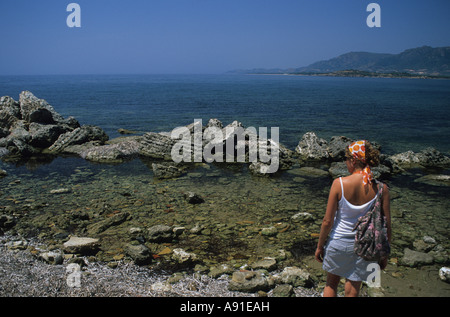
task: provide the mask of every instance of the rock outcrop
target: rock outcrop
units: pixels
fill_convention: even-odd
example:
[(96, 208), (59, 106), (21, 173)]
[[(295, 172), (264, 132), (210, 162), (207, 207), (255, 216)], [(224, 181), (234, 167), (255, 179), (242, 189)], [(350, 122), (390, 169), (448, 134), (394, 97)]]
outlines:
[(402, 168), (416, 167), (420, 166), (425, 167), (450, 167), (450, 157), (446, 156), (434, 148), (430, 147), (416, 153), (412, 151), (408, 151), (390, 156), (389, 159), (396, 164)]
[[(258, 135), (256, 129), (245, 128), (241, 122), (235, 121), (225, 126), (217, 119), (210, 119), (204, 127), (199, 119), (186, 126), (175, 129), (171, 132), (148, 132), (140, 136), (127, 136), (109, 140), (108, 136), (101, 128), (91, 125), (82, 125), (73, 117), (65, 118), (58, 113), (44, 100), (38, 98), (28, 91), (22, 91), (17, 102), (9, 96), (0, 97), (0, 157), (10, 156), (25, 158), (39, 154), (49, 154), (53, 155), (68, 154), (76, 155), (90, 161), (104, 163), (119, 163), (139, 157), (154, 171), (155, 177), (163, 179), (178, 177), (184, 173), (188, 162), (201, 163), (224, 162), (229, 164), (238, 163), (248, 164), (250, 172), (256, 175), (268, 175), (276, 171), (290, 169), (296, 162), (302, 165), (322, 163), (330, 165), (329, 172), (332, 177), (345, 176), (347, 172), (344, 162), (346, 148), (353, 140), (344, 136), (334, 136), (328, 141), (319, 137), (313, 132), (308, 132), (303, 135), (294, 151), (285, 147), (276, 139)], [(380, 166), (373, 169), (375, 177), (384, 177), (394, 173), (400, 173), (411, 167), (450, 167), (450, 158), (431, 147), (417, 153), (410, 151), (389, 156), (380, 154)], [(178, 151), (184, 152), (181, 162), (176, 161), (173, 156)], [(380, 149), (377, 143), (372, 141), (372, 145)], [(205, 158), (205, 152), (210, 156)]]
[(23, 91), (19, 97), (19, 103), (8, 96), (0, 97), (0, 147), (3, 155), (13, 155), (21, 157), (26, 157), (44, 152), (47, 148), (52, 153), (60, 153), (67, 147), (71, 145), (80, 144), (91, 141), (105, 142), (108, 138), (100, 128), (91, 126), (80, 126), (80, 124), (75, 118), (71, 117), (65, 118), (55, 111), (53, 107), (44, 100), (38, 98), (28, 91)]
[(328, 145), (327, 141), (323, 139), (318, 137), (314, 132), (308, 132), (303, 135), (296, 148), (296, 152), (299, 154), (302, 159), (309, 160), (313, 160), (320, 161), (329, 159), (330, 156), (328, 152)]

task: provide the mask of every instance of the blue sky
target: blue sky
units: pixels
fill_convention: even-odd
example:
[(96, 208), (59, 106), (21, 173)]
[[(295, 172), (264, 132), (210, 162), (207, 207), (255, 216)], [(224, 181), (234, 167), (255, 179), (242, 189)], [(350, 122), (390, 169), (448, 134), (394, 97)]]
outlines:
[[(427, 45), (435, 47), (450, 46), (450, 0), (444, 0), (215, 0), (39, 0), (0, 1), (0, 37), (2, 41), (0, 52), (0, 75), (46, 74), (203, 73), (219, 73), (234, 69), (265, 68), (282, 68), (306, 66), (317, 61), (331, 58), (350, 51), (364, 51), (390, 53), (399, 53), (406, 49)], [(66, 24), (66, 6), (73, 1), (81, 6), (81, 28), (69, 28)], [(373, 1), (381, 6), (381, 28), (369, 28), (366, 24), (366, 6)]]

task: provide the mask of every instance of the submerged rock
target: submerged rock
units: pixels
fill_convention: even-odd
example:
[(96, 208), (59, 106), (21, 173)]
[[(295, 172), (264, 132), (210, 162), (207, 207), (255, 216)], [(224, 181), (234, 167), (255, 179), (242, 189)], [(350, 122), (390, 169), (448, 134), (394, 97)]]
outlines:
[(158, 163), (153, 163), (151, 164), (153, 172), (155, 177), (159, 179), (166, 179), (175, 178), (181, 176), (185, 171), (185, 167), (184, 167), (180, 164), (172, 162), (162, 162)]
[(70, 191), (70, 189), (68, 188), (57, 188), (59, 189), (54, 189), (49, 192), (52, 194), (58, 194), (69, 193)]
[(135, 245), (131, 244), (127, 244), (126, 248), (126, 252), (133, 260), (137, 265), (143, 265), (151, 263), (153, 258), (151, 253), (150, 251), (145, 245), (141, 244)]
[[(331, 177), (334, 179), (334, 178), (343, 177), (350, 175), (349, 173), (345, 162), (332, 162), (328, 171)], [(391, 175), (391, 170), (389, 167), (382, 164), (377, 165), (379, 166), (373, 167), (371, 169), (375, 179), (382, 179)]]
[(187, 202), (191, 204), (199, 204), (204, 202), (204, 199), (199, 195), (193, 192), (186, 192), (184, 196)]
[(228, 289), (234, 291), (253, 293), (259, 291), (267, 291), (271, 289), (271, 284), (267, 278), (262, 271), (238, 271), (233, 273), (232, 278), (228, 286)]
[(271, 237), (276, 236), (278, 233), (278, 231), (276, 227), (272, 226), (270, 227), (262, 228), (261, 231), (261, 235)]
[(414, 180), (414, 182), (424, 183), (429, 185), (440, 186), (450, 186), (450, 175), (445, 175), (437, 174), (439, 175), (433, 174), (429, 174), (431, 175), (426, 175), (417, 179)]
[(295, 214), (291, 217), (291, 219), (292, 221), (297, 222), (308, 222), (313, 221), (315, 220), (314, 216), (310, 213), (306, 212), (300, 212)]
[(165, 225), (157, 225), (150, 227), (148, 230), (148, 240), (152, 242), (158, 242), (156, 243), (166, 242), (170, 242), (174, 239), (175, 235), (173, 230), (172, 227)]
[(193, 253), (186, 252), (186, 251), (180, 248), (177, 248), (173, 250), (172, 259), (179, 264), (191, 264), (198, 260), (197, 255)]
[(277, 267), (277, 263), (275, 259), (275, 258), (266, 257), (266, 258), (256, 261), (251, 264), (251, 268), (255, 270), (261, 269), (263, 270), (272, 271), (276, 269)]
[(4, 229), (7, 230), (11, 228), (16, 224), (16, 220), (14, 216), (9, 215), (5, 214), (0, 214), (0, 229)]

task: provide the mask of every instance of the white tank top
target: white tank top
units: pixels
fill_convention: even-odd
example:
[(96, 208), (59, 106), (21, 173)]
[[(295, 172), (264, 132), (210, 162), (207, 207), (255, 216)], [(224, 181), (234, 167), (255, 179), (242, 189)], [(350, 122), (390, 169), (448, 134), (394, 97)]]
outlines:
[(345, 199), (342, 178), (340, 178), (341, 187), (342, 191), (342, 196), (338, 203), (338, 208), (336, 213), (332, 230), (330, 234), (330, 238), (334, 239), (347, 238), (354, 238), (356, 232), (353, 229), (359, 217), (365, 215), (368, 210), (372, 207), (374, 202), (375, 202), (376, 196), (368, 202), (362, 205), (354, 205), (349, 202)]

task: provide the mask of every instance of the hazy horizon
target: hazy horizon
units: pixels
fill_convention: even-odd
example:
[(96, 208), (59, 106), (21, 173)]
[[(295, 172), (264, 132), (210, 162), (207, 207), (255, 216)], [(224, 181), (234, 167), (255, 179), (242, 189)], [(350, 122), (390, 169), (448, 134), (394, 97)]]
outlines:
[[(417, 0), (388, 1), (332, 0), (311, 1), (301, 0), (240, 0), (216, 1), (206, 0), (136, 1), (101, 0), (93, 1), (83, 0), (73, 1), (81, 6), (81, 27), (69, 28), (65, 21), (71, 13), (65, 10), (70, 1), (49, 0), (45, 1), (18, 0), (0, 2), (0, 35), (3, 41), (3, 46), (0, 52), (0, 75), (93, 74), (216, 74), (238, 69), (303, 67), (318, 61), (325, 60), (350, 52), (365, 52), (398, 54), (407, 49), (423, 46), (441, 47), (450, 45), (448, 33), (450, 21), (447, 16), (450, 9), (450, 0), (421, 1)], [(368, 28), (366, 21), (368, 14), (365, 7), (372, 2), (378, 3), (381, 8), (381, 27)]]

